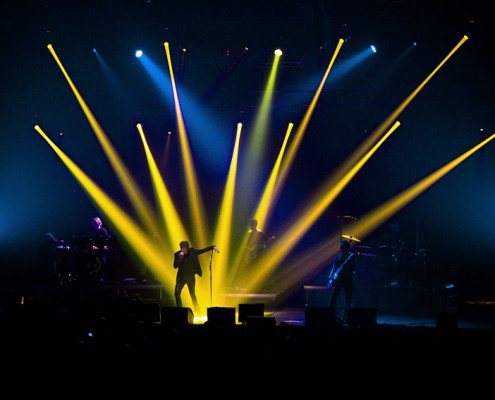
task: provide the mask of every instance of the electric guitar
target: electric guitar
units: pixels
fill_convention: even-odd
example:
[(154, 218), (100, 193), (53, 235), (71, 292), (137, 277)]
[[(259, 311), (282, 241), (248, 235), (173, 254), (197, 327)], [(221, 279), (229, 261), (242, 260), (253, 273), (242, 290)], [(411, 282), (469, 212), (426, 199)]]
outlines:
[(340, 274), (342, 270), (346, 264), (355, 254), (356, 253), (351, 252), (347, 258), (345, 260), (333, 274), (328, 277), (327, 288), (330, 289), (332, 288), (335, 282), (339, 277)]
[(245, 263), (248, 264), (254, 261), (261, 253), (263, 251), (271, 244), (271, 242), (275, 240), (275, 236), (271, 236), (257, 245), (255, 246), (251, 249), (246, 249), (248, 250), (245, 258)]

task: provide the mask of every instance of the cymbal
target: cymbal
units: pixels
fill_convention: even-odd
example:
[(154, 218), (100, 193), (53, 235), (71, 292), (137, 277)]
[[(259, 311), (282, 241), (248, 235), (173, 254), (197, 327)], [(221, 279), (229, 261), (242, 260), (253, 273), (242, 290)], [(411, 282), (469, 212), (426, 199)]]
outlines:
[(351, 235), (342, 235), (342, 238), (347, 239), (353, 241), (360, 242), (362, 241), (357, 238), (356, 238)]

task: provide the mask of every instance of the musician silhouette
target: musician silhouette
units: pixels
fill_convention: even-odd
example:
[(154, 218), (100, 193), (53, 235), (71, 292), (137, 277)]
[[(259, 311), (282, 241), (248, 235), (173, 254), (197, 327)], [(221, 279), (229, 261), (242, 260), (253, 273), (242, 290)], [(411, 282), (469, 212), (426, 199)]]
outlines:
[(328, 287), (331, 291), (330, 303), (329, 305), (333, 312), (336, 313), (336, 306), (339, 295), (343, 290), (344, 296), (344, 307), (341, 316), (342, 322), (347, 323), (349, 309), (352, 303), (354, 280), (354, 275), (356, 267), (356, 261), (355, 254), (350, 249), (350, 241), (342, 240), (340, 244), (340, 251), (334, 258), (328, 278)]
[(82, 236), (79, 244), (75, 247), (78, 251), (77, 274), (78, 285), (81, 293), (81, 297), (84, 297), (88, 289), (95, 284), (99, 283), (103, 283), (107, 275), (107, 255), (109, 248), (108, 244), (110, 236), (107, 229), (103, 227), (103, 223), (100, 217), (96, 216), (91, 219), (91, 230), (89, 234)]
[(92, 230), (89, 236), (89, 244), (90, 248), (87, 249), (89, 253), (88, 261), (90, 265), (87, 265), (89, 277), (98, 279), (100, 283), (104, 283), (108, 278), (108, 273), (107, 254), (109, 250), (109, 232), (103, 225), (101, 218), (97, 216), (92, 218), (91, 223)]
[(183, 288), (187, 285), (194, 309), (195, 314), (200, 312), (196, 293), (196, 275), (202, 278), (202, 267), (198, 256), (206, 252), (211, 251), (220, 252), (216, 245), (209, 246), (201, 249), (198, 249), (191, 247), (189, 242), (185, 240), (179, 242), (180, 249), (174, 253), (173, 267), (177, 269), (176, 282), (174, 292), (177, 307), (182, 307), (182, 302), (181, 295)]
[(252, 218), (249, 224), (249, 235), (239, 264), (237, 269), (235, 278), (233, 282), (234, 287), (239, 288), (245, 288), (249, 282), (249, 277), (256, 259), (261, 256), (266, 247), (269, 240), (265, 232), (258, 227), (258, 219)]
[(247, 244), (245, 249), (244, 256), (245, 257), (244, 262), (248, 264), (258, 257), (260, 252), (261, 252), (267, 241), (267, 236), (262, 230), (258, 228), (258, 221), (255, 219), (250, 219), (250, 232)]

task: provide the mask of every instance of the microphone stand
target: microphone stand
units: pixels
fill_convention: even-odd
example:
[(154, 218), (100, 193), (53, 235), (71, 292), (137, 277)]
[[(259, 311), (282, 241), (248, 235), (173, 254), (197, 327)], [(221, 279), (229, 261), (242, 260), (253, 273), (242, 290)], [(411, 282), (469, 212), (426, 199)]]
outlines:
[(210, 253), (209, 268), (210, 274), (210, 307), (212, 307), (212, 266), (213, 248)]

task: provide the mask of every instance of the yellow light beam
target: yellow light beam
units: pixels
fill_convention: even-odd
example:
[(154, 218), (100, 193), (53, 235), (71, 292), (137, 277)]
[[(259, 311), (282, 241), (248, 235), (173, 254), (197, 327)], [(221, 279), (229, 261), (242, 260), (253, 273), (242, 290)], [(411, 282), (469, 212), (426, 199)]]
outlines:
[[(289, 123), (284, 140), (273, 169), (267, 182), (260, 201), (256, 210), (253, 215), (258, 221), (258, 227), (263, 230), (263, 224), (267, 214), (276, 180), (278, 175), (287, 144), (293, 127), (293, 123)], [(242, 240), (236, 254), (235, 260), (233, 264), (234, 268), (231, 268), (229, 280), (230, 282), (234, 278), (241, 260), (243, 252), (246, 246), (249, 235), (249, 231), (247, 231)]]
[(273, 191), (272, 199), (266, 214), (265, 223), (268, 223), (273, 213), (273, 208), (280, 195), (283, 185), (284, 185), (291, 167), (293, 164), (296, 155), (308, 126), (310, 119), (313, 114), (316, 104), (319, 98), (335, 60), (344, 42), (344, 39), (339, 39), (336, 48), (327, 68), (324, 75), (321, 80), (318, 88), (306, 112), (300, 125), (296, 131), (295, 136), (289, 147), (286, 157), (283, 161), (279, 176), (275, 184)]
[(283, 261), (285, 257), (294, 246), (341, 192), (385, 141), (399, 126), (401, 122), (397, 121), (389, 130), (358, 163), (346, 173), (340, 181), (325, 194), (321, 196), (316, 203), (307, 208), (295, 222), (293, 218), (289, 218), (292, 224), (283, 230), (283, 235), (258, 259), (256, 264), (263, 267), (260, 269), (256, 269), (256, 274), (253, 278), (252, 284), (256, 286), (270, 273), (272, 272), (275, 266)]
[[(147, 142), (143, 129), (141, 124), (137, 124), (137, 128), (143, 144), (148, 164), (154, 191), (159, 209), (159, 213), (165, 236), (162, 241), (164, 248), (161, 250), (169, 254), (173, 254), (175, 249), (180, 241), (187, 236), (186, 232), (167, 188), (163, 180)], [(163, 242), (168, 239), (167, 245)]]
[(240, 181), (242, 184), (242, 191), (246, 194), (243, 196), (253, 196), (254, 192), (253, 188), (258, 179), (260, 172), (260, 165), (266, 145), (268, 125), (269, 127), (270, 114), (273, 98), (276, 79), (281, 56), (275, 54), (270, 73), (265, 87), (260, 105), (250, 135), (248, 135), (249, 140), (247, 148), (247, 154), (245, 160), (246, 169), (245, 167)]
[[(287, 143), (288, 135), (286, 135), (286, 140), (283, 145), (283, 153), (279, 153), (279, 157), (276, 162), (281, 164), (279, 166), (275, 166), (270, 177), (269, 186), (266, 187), (260, 202), (257, 207), (257, 211), (262, 213), (259, 220), (263, 223), (268, 224), (275, 203), (285, 182), (287, 176), (303, 137), (310, 119), (313, 113), (316, 103), (319, 98), (334, 62), (345, 40), (340, 39), (318, 88), (304, 117), (301, 125), (296, 132), (296, 136), (290, 147), (286, 158), (282, 161), (282, 154), (285, 153), (285, 147)], [(236, 266), (238, 265), (238, 261), (242, 255), (242, 251), (244, 247), (240, 247), (239, 252), (236, 258)], [(246, 234), (242, 242), (244, 246), (248, 236)], [(290, 125), (290, 129), (289, 134), (292, 129), (293, 125)]]
[(148, 229), (151, 232), (157, 231), (156, 216), (151, 212), (152, 208), (146, 201), (145, 197), (140, 190), (136, 182), (132, 179), (132, 175), (127, 169), (105, 133), (99, 124), (77, 89), (65, 69), (51, 44), (48, 44), (48, 48), (58, 65), (66, 79), (83, 111), (98, 140), (111, 164), (125, 191), (142, 222)]
[(173, 291), (172, 282), (174, 282), (173, 275), (173, 268), (167, 269), (163, 268), (164, 262), (163, 251), (159, 251), (146, 231), (144, 231), (109, 197), (52, 141), (48, 137), (38, 124), (34, 128), (45, 140), (56, 153), (76, 179), (80, 186), (99, 209), (103, 211), (106, 216), (113, 221), (113, 227), (122, 239), (126, 241), (127, 246), (144, 262), (164, 285), (165, 289), (171, 292)]
[[(356, 237), (363, 238), (367, 237), (369, 233), (381, 226), (383, 222), (389, 219), (395, 214), (415, 199), (460, 164), (495, 138), (495, 133), (491, 136), (436, 171), (368, 213), (359, 220), (349, 224), (348, 228), (353, 232)], [(277, 277), (288, 287), (298, 284), (299, 286), (307, 278), (315, 273), (315, 270), (323, 265), (328, 265), (338, 250), (338, 239), (334, 233), (330, 237), (324, 240), (296, 258), (290, 261), (285, 265), (284, 272)]]
[(229, 286), (227, 279), (229, 272), (229, 264), (230, 252), (229, 252), (232, 227), (232, 218), (234, 202), (234, 194), (235, 190), (239, 151), (239, 145), (242, 129), (242, 124), (238, 123), (235, 143), (232, 156), (227, 179), (218, 217), (214, 235), (214, 242), (221, 250), (217, 257), (215, 269), (215, 273), (213, 276), (213, 294), (225, 293)]
[(200, 191), (198, 190), (199, 186), (196, 172), (192, 156), (180, 105), (170, 54), (169, 43), (165, 42), (164, 44), (171, 80), (176, 114), (182, 160), (185, 176), (186, 188), (188, 193), (187, 198), (190, 211), (192, 215), (191, 219), (192, 225), (192, 240), (195, 246), (203, 246), (210, 241), (207, 232), (209, 232), (208, 223), (205, 217), (204, 207)]
[[(342, 179), (342, 175), (352, 167), (368, 151), (369, 147), (373, 145), (382, 135), (384, 131), (391, 123), (393, 117), (399, 115), (412, 100), (441, 67), (467, 39), (467, 36), (464, 37), (434, 70), (401, 104), (373, 133), (369, 139), (364, 142), (337, 170), (337, 172), (330, 177), (325, 184), (321, 186), (320, 190), (315, 193), (313, 202), (314, 206), (311, 207), (309, 212), (310, 218), (307, 218), (303, 213), (302, 218), (308, 221), (314, 221), (328, 206), (330, 202), (322, 209), (321, 199), (328, 199), (328, 194), (325, 194), (329, 187), (337, 188), (341, 185)], [(267, 256), (278, 247), (281, 247), (277, 250), (282, 252), (280, 255), (286, 254), (290, 248), (283, 248), (277, 241), (277, 245), (272, 245), (269, 252), (265, 255)], [(300, 239), (300, 234), (305, 233), (310, 226), (307, 226), (291, 240), (294, 243)], [(307, 225), (306, 222), (302, 226)]]
[(349, 157), (347, 159), (340, 170), (346, 170), (356, 162), (367, 150), (383, 133), (392, 122), (398, 119), (399, 116), (418, 94), (441, 68), (464, 43), (469, 38), (464, 35), (462, 39), (458, 43), (439, 64), (406, 98), (368, 137), (354, 153)]
[(267, 216), (268, 211), (270, 206), (276, 182), (279, 175), (280, 170), (283, 158), (291, 132), (293, 127), (293, 123), (289, 123), (284, 139), (284, 140), (273, 168), (271, 172), (270, 176), (265, 186), (263, 193), (259, 202), (256, 210), (254, 214), (258, 219), (258, 227), (263, 230), (263, 223)]
[(416, 184), (401, 193), (371, 212), (362, 217), (362, 219), (349, 225), (351, 230), (352, 228), (358, 238), (359, 236), (365, 237), (378, 226), (387, 220), (399, 210), (416, 198), (473, 154), (495, 138), (495, 133), (491, 136), (453, 160), (438, 170), (423, 179)]

